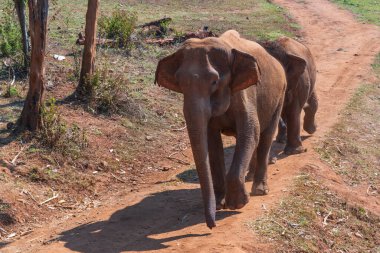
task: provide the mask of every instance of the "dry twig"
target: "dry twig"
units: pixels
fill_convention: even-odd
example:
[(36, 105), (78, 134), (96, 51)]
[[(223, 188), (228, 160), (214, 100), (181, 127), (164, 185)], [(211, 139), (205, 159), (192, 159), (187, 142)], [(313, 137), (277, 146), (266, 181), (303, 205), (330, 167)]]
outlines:
[(174, 152), (172, 153), (168, 156), (166, 158), (177, 162), (184, 165), (190, 165), (190, 163), (186, 161), (173, 157), (171, 156), (173, 156), (179, 153), (180, 152)]
[(38, 205), (40, 205), (38, 202), (30, 192), (24, 189), (23, 190), (22, 192), (27, 195)]
[(58, 194), (53, 193), (53, 196), (50, 198), (40, 203), (40, 205), (44, 205), (46, 203), (50, 202), (50, 201), (55, 199), (60, 195)]
[(324, 218), (322, 225), (325, 226), (327, 225), (327, 220), (332, 213), (330, 210), (329, 212)]
[(16, 166), (16, 161), (22, 152), (26, 147), (27, 146), (23, 146), (21, 149), (13, 159), (12, 158), (11, 164), (14, 166)]
[(170, 129), (173, 131), (182, 131), (186, 129), (187, 125), (185, 123), (185, 126), (180, 128), (174, 129)]
[(128, 183), (126, 181), (116, 176), (112, 173), (111, 172), (112, 177), (113, 177), (117, 180), (123, 183)]

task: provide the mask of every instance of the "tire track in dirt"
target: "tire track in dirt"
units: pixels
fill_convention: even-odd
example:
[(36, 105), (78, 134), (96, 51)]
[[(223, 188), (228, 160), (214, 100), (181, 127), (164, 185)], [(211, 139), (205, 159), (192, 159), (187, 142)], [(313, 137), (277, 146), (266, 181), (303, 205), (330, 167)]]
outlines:
[[(309, 46), (316, 57), (318, 71), (317, 82), (320, 106), (317, 116), (318, 133), (304, 142), (309, 151), (303, 154), (280, 159), (276, 165), (270, 166), (269, 181), (271, 191), (268, 196), (251, 198), (249, 204), (238, 212), (226, 211), (218, 213), (217, 227), (211, 231), (205, 225), (199, 188), (198, 184), (187, 183), (176, 185), (165, 184), (155, 185), (136, 193), (121, 193), (111, 199), (107, 205), (70, 218), (54, 221), (2, 249), (1, 252), (126, 252), (130, 251), (193, 252), (253, 252), (257, 250), (273, 252), (273, 246), (262, 242), (245, 224), (263, 214), (265, 210), (276, 206), (290, 188), (294, 178), (305, 165), (310, 172), (315, 173), (325, 180), (326, 184), (354, 201), (358, 201), (375, 212), (380, 212), (380, 204), (373, 198), (366, 197), (363, 191), (352, 194), (339, 177), (320, 161), (312, 148), (338, 119), (338, 113), (344, 106), (356, 88), (362, 83), (374, 80), (370, 66), (376, 53), (380, 51), (380, 30), (375, 26), (362, 24), (355, 20), (352, 14), (332, 4), (326, 0), (301, 1), (283, 0), (274, 0), (279, 4), (286, 8), (303, 28), (304, 42)], [(247, 190), (252, 185), (246, 184)]]

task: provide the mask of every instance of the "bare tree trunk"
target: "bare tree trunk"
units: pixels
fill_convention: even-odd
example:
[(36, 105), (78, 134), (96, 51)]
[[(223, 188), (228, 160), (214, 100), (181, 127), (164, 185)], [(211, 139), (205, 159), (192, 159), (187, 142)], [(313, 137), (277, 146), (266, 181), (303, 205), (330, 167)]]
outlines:
[(87, 95), (90, 91), (86, 85), (86, 79), (93, 74), (95, 67), (96, 45), (96, 40), (97, 20), (99, 0), (88, 0), (88, 7), (86, 15), (85, 40), (83, 56), (79, 83), (76, 91), (79, 97), (83, 97)]
[(23, 0), (14, 0), (15, 6), (15, 7), (19, 21), (20, 26), (22, 34), (22, 40), (24, 59), (24, 68), (26, 69), (28, 68), (29, 60), (29, 54), (28, 56), (29, 50), (29, 43), (27, 34), (27, 30), (25, 14), (25, 1)]
[(44, 65), (47, 34), (48, 0), (28, 0), (29, 10), (29, 22), (31, 41), (31, 60), (30, 69), (29, 88), (19, 122), (19, 126), (21, 130), (27, 129), (33, 131), (37, 130), (41, 125), (41, 117), (40, 110), (44, 88)]

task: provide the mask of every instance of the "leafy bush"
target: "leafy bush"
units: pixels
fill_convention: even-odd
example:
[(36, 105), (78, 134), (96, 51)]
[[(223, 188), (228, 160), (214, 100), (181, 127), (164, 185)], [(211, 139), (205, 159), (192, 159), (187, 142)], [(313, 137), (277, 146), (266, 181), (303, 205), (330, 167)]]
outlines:
[(117, 10), (112, 13), (111, 17), (101, 16), (98, 21), (99, 31), (100, 36), (109, 39), (114, 39), (118, 47), (130, 49), (131, 47), (131, 35), (133, 32), (138, 18), (136, 13), (134, 12), (123, 10)]
[(5, 98), (10, 98), (19, 96), (19, 92), (17, 88), (14, 86), (8, 86), (6, 91), (4, 95)]
[(0, 20), (0, 52), (3, 57), (8, 57), (13, 56), (19, 53), (22, 53), (21, 32), (19, 24), (15, 14), (13, 10), (13, 1), (8, 1), (3, 11), (2, 16)]
[(122, 103), (123, 97), (126, 93), (126, 87), (124, 78), (120, 75), (112, 75), (109, 71), (107, 65), (101, 69), (96, 71), (86, 82), (86, 88), (91, 90), (87, 93), (90, 94), (89, 99), (89, 105), (92, 110), (98, 113), (109, 113), (118, 112)]
[(59, 113), (57, 109), (56, 102), (54, 98), (53, 98), (44, 103), (45, 104), (41, 107), (42, 121), (42, 125), (37, 135), (37, 137), (41, 143), (45, 146), (66, 156), (69, 156), (73, 158), (78, 158), (82, 149), (87, 147), (87, 139), (84, 131), (79, 128), (76, 124), (72, 124), (71, 126), (67, 126), (67, 124), (63, 122)]
[(140, 104), (136, 103), (132, 98), (128, 96), (128, 91), (127, 86), (128, 80), (124, 79), (123, 74), (116, 74), (110, 71), (107, 64), (103, 64), (101, 69), (96, 70), (92, 76), (87, 78), (85, 86), (85, 94), (88, 94), (87, 100), (88, 104), (88, 108), (92, 113), (111, 114), (115, 113), (118, 114), (131, 116), (139, 120), (143, 120), (146, 116)]

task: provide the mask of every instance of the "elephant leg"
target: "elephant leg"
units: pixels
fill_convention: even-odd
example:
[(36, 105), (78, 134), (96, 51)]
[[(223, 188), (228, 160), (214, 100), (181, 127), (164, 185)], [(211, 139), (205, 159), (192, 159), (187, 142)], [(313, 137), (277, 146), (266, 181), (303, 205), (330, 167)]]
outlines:
[(257, 166), (257, 151), (255, 151), (252, 157), (249, 165), (249, 169), (247, 174), (245, 178), (245, 181), (248, 182), (252, 182), (254, 178), (254, 175), (255, 169)]
[(249, 200), (249, 196), (245, 188), (245, 176), (255, 149), (257, 145), (259, 137), (259, 125), (257, 120), (257, 115), (244, 115), (244, 119), (238, 119), (236, 123), (237, 134), (235, 150), (231, 166), (226, 177), (226, 206), (232, 210), (239, 209), (245, 206)]
[(315, 115), (318, 109), (318, 99), (315, 91), (313, 91), (308, 99), (306, 108), (305, 106), (304, 108), (305, 114), (304, 119), (303, 128), (307, 133), (312, 134), (316, 131)]
[(276, 138), (276, 142), (285, 144), (287, 140), (287, 126), (285, 120), (285, 116), (282, 117), (281, 116), (279, 121), (278, 128), (278, 133)]
[(269, 127), (260, 134), (260, 138), (258, 146), (256, 152), (256, 166), (254, 176), (254, 180), (251, 191), (251, 196), (257, 196), (264, 195), (268, 194), (269, 190), (267, 182), (267, 175), (268, 161), (273, 138), (275, 133), (279, 118), (280, 111), (282, 106), (279, 106), (278, 110), (274, 116), (273, 121)]
[(210, 129), (209, 127), (208, 134), (208, 143), (209, 159), (212, 176), (213, 181), (213, 185), (216, 202), (216, 209), (219, 210), (224, 208), (225, 202), (225, 168), (224, 157), (223, 144), (219, 130)]
[(301, 153), (306, 152), (306, 150), (302, 145), (300, 134), (301, 129), (300, 128), (300, 117), (302, 109), (300, 105), (298, 100), (294, 100), (289, 107), (289, 111), (288, 109), (286, 113), (287, 115), (287, 137), (288, 137), (284, 152), (288, 155), (297, 154)]

